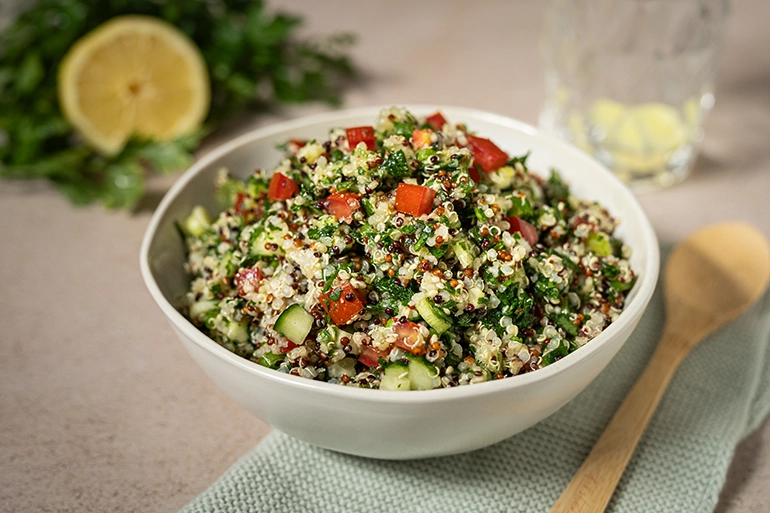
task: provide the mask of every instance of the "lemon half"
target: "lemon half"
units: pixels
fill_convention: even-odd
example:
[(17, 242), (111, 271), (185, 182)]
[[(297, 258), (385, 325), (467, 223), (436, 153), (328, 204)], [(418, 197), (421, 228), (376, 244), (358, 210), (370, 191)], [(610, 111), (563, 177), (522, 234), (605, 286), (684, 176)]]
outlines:
[(58, 75), (58, 92), (60, 104), (65, 116), (88, 143), (106, 156), (118, 153), (130, 136), (137, 135), (159, 140), (172, 139), (195, 130), (204, 120), (210, 106), (210, 86), (206, 66), (201, 54), (194, 42), (174, 26), (157, 18), (137, 15), (125, 15), (111, 19), (84, 36), (72, 46), (61, 62)]

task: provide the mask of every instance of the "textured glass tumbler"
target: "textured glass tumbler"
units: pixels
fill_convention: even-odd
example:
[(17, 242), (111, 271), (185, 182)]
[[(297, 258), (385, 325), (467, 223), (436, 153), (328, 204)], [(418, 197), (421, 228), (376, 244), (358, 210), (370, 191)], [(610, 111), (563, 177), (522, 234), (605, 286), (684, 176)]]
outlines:
[(729, 0), (548, 0), (543, 45), (545, 64), (546, 101), (539, 119), (542, 128), (569, 141), (593, 155), (637, 191), (666, 187), (682, 181), (690, 172), (703, 136), (703, 119), (714, 103), (713, 88), (717, 61)]

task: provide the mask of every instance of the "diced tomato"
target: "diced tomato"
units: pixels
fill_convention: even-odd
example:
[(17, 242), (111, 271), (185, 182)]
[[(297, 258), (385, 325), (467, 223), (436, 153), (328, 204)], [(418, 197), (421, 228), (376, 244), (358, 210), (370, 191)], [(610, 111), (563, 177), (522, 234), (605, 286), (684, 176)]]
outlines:
[(346, 128), (346, 133), (350, 150), (354, 149), (360, 142), (364, 142), (366, 145), (368, 150), (373, 151), (375, 148), (375, 134), (373, 126), (362, 126), (360, 127)]
[(416, 355), (421, 355), (426, 353), (424, 340), (422, 340), (419, 333), (420, 329), (419, 325), (413, 322), (407, 321), (394, 324), (394, 330), (397, 335), (395, 345)]
[(482, 180), (477, 164), (472, 164), (474, 165), (469, 166), (468, 171), (469, 175), (473, 181), (477, 183), (481, 183)]
[(297, 347), (299, 347), (299, 345), (284, 337), (281, 341), (282, 345), (279, 348), (279, 353), (282, 354), (288, 353), (288, 352)]
[(507, 219), (511, 226), (509, 230), (511, 233), (520, 232), (525, 240), (533, 247), (538, 242), (539, 236), (537, 228), (530, 223), (516, 216), (512, 216), (507, 218)]
[(271, 179), (268, 190), (268, 198), (272, 200), (283, 200), (291, 198), (300, 191), (296, 182), (290, 178), (280, 173), (274, 173)]
[(237, 289), (238, 295), (242, 297), (249, 293), (257, 290), (263, 278), (263, 274), (258, 267), (252, 267), (248, 268), (242, 268), (234, 275), (234, 283)]
[(438, 130), (441, 130), (445, 124), (447, 124), (446, 120), (440, 112), (436, 112), (436, 113), (426, 118), (426, 122)]
[(325, 211), (339, 220), (344, 221), (348, 223), (352, 221), (352, 214), (360, 208), (360, 194), (345, 192), (337, 192), (324, 199), (321, 203)]
[(365, 346), (361, 352), (359, 356), (358, 361), (365, 365), (369, 367), (374, 367), (379, 366), (379, 359), (387, 356), (383, 352), (373, 347), (369, 346)]
[(307, 140), (294, 139), (290, 139), (289, 143), (298, 149), (301, 148), (307, 144)]
[(435, 190), (425, 186), (403, 183), (399, 183), (396, 194), (395, 207), (397, 211), (415, 216), (430, 213), (433, 209), (433, 200), (436, 194)]
[(363, 310), (365, 305), (363, 297), (349, 282), (345, 283), (321, 295), (319, 299), (323, 307), (332, 319), (335, 325), (343, 325), (347, 324)]
[(418, 150), (421, 149), (426, 148), (431, 146), (431, 131), (428, 129), (415, 129), (412, 133), (412, 144), (413, 148)]
[(508, 160), (507, 154), (488, 139), (478, 137), (468, 134), (467, 138), (473, 154), (475, 162), (479, 164), (483, 171), (489, 172), (504, 166)]

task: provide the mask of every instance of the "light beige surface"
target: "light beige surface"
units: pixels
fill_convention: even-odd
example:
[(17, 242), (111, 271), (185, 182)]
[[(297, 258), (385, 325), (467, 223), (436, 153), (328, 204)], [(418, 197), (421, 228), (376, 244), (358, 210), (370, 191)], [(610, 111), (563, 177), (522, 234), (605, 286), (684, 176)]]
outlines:
[[(184, 351), (141, 283), (138, 266), (139, 245), (153, 207), (171, 180), (157, 180), (144, 209), (134, 215), (105, 211), (97, 206), (75, 210), (47, 184), (0, 183), (0, 464), (0, 511), (175, 511), (202, 491), (269, 431), (212, 385)], [(444, 103), (490, 110), (535, 124), (542, 99), (542, 77), (538, 45), (541, 11), (535, 2), (350, 1), (304, 2), (297, 0), (271, 4), (306, 15), (306, 32), (316, 34), (350, 30), (360, 35), (353, 54), (367, 76), (348, 90), (344, 106)], [(770, 4), (764, 0), (734, 2), (723, 55), (715, 109), (707, 120), (704, 153), (691, 177), (677, 188), (640, 196), (661, 239), (673, 242), (706, 223), (732, 219), (750, 221), (770, 237), (770, 51), (770, 34), (766, 28)], [(770, 421), (738, 447), (717, 512), (770, 512)], [(211, 137), (205, 149), (248, 128), (327, 109), (316, 104), (250, 118)]]

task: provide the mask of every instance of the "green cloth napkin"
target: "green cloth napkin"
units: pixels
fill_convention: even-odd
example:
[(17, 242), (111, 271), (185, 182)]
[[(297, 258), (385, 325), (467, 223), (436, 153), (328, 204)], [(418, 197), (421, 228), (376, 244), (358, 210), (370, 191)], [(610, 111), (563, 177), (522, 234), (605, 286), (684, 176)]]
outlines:
[[(600, 376), (575, 399), (552, 416), (516, 436), (482, 450), (454, 456), (410, 461), (380, 461), (325, 451), (275, 431), (229, 469), (220, 479), (183, 509), (183, 513), (224, 512), (473, 512), (548, 512), (643, 369), (660, 336), (665, 315), (660, 284), (637, 330)], [(607, 509), (612, 512), (711, 512), (716, 505), (737, 443), (761, 424), (770, 407), (770, 353), (767, 348), (770, 331), (770, 293), (751, 310), (701, 343), (686, 359), (671, 382)]]

